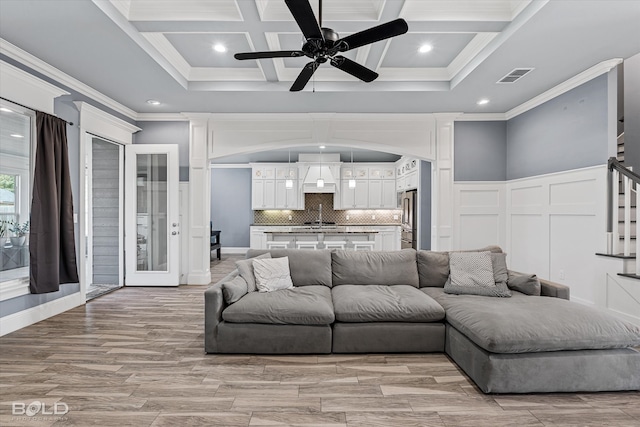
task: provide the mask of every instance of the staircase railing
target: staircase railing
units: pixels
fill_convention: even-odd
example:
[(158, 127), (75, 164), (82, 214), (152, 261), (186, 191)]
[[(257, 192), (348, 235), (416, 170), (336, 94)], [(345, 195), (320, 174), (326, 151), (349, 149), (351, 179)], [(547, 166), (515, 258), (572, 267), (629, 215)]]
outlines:
[[(636, 236), (634, 249), (636, 256), (636, 275), (640, 275), (640, 239), (638, 235), (638, 224), (640, 224), (640, 210), (637, 205), (637, 192), (640, 185), (640, 175), (627, 168), (618, 161), (615, 157), (611, 157), (608, 161), (608, 194), (607, 217), (607, 235), (608, 239), (607, 254), (621, 254), (627, 256), (631, 256), (632, 252), (631, 238), (632, 194), (635, 193), (636, 197), (636, 211), (635, 215), (636, 227)], [(624, 223), (622, 239), (621, 240), (618, 226), (619, 220), (620, 195), (623, 195), (624, 206), (623, 215)], [(622, 177), (622, 190), (620, 187), (620, 180)], [(622, 240), (622, 250), (620, 250), (620, 241)]]

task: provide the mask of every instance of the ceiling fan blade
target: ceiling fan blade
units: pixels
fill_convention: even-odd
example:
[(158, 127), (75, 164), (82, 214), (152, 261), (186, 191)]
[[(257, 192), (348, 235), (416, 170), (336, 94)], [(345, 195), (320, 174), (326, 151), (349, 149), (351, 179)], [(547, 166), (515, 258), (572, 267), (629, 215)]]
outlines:
[(408, 30), (408, 25), (406, 21), (400, 18), (375, 27), (352, 34), (337, 41), (335, 45), (338, 51), (343, 52), (382, 40), (400, 35), (406, 33)]
[(314, 61), (307, 63), (293, 84), (290, 89), (290, 91), (299, 91), (303, 89), (311, 78), (316, 70), (320, 64)]
[(331, 59), (331, 65), (365, 82), (371, 82), (377, 78), (378, 74), (372, 70), (357, 63), (347, 58), (339, 55)]
[(267, 51), (263, 52), (257, 52), (235, 53), (234, 58), (238, 60), (259, 59), (279, 58), (294, 57), (299, 57), (304, 56), (304, 52), (300, 51)]
[(285, 0), (286, 4), (301, 30), (306, 39), (323, 39), (322, 32), (314, 14), (311, 6), (308, 0)]

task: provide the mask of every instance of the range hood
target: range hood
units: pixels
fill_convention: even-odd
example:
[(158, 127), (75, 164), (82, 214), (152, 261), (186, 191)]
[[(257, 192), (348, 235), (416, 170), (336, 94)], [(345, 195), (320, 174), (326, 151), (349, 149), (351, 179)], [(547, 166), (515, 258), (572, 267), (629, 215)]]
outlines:
[[(337, 193), (337, 182), (332, 171), (332, 166), (339, 165), (340, 159), (340, 155), (331, 153), (313, 154), (301, 153), (299, 156), (299, 164), (307, 165), (302, 187), (304, 193)], [(316, 183), (320, 177), (324, 180), (324, 187), (318, 187)]]
[[(310, 165), (306, 175), (303, 181), (303, 193), (335, 193), (336, 191), (337, 184), (329, 166), (323, 165)], [(320, 177), (324, 180), (324, 187), (318, 187), (317, 182)]]

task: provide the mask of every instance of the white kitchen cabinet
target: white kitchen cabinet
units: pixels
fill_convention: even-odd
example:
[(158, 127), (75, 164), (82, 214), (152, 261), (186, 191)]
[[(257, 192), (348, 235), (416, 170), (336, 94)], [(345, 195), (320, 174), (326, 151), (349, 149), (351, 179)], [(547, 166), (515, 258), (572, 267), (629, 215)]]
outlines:
[(276, 181), (272, 179), (268, 180), (255, 179), (252, 183), (252, 209), (254, 210), (275, 209), (276, 199), (275, 201), (276, 193), (276, 188), (275, 190)]
[(348, 184), (348, 180), (343, 180), (341, 184), (341, 198), (342, 202), (341, 207), (343, 209), (364, 209), (368, 208), (368, 204), (369, 196), (368, 192), (369, 186), (369, 181), (365, 179), (360, 180), (356, 180), (356, 189), (349, 188)]
[(298, 209), (298, 188), (297, 181), (293, 179), (293, 188), (287, 189), (286, 186), (286, 179), (278, 179), (275, 183), (275, 201), (273, 209), (284, 209), (293, 210)]
[(256, 227), (252, 226), (250, 229), (250, 249), (266, 249), (267, 236), (265, 233), (266, 227)]
[(374, 209), (381, 208), (383, 203), (382, 200), (382, 192), (383, 187), (382, 185), (383, 181), (380, 179), (373, 179), (368, 181), (369, 186), (368, 190), (369, 194), (368, 205), (369, 208)]
[(382, 202), (381, 207), (391, 209), (397, 209), (398, 202), (397, 197), (396, 189), (396, 185), (394, 180), (382, 180)]
[(405, 180), (405, 190), (417, 189), (418, 187), (418, 175), (417, 170), (416, 172), (412, 172), (406, 175)]
[(378, 231), (375, 241), (376, 241), (376, 250), (392, 251), (396, 250), (400, 250), (400, 226), (371, 226), (370, 228), (374, 230)]

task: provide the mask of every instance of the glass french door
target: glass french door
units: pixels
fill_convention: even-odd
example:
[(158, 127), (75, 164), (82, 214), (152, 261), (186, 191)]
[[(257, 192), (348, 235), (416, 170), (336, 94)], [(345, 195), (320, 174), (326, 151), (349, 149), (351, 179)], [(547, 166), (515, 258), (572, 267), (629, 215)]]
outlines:
[(127, 286), (179, 286), (179, 249), (180, 243), (179, 204), (178, 145), (151, 144), (149, 145), (128, 145), (125, 149), (125, 239), (126, 276), (125, 281)]

